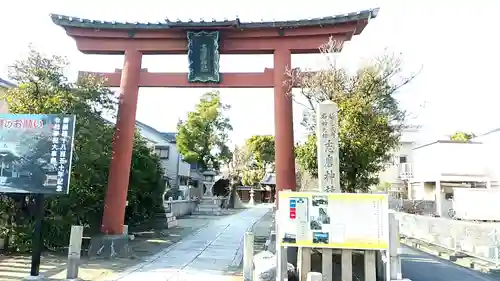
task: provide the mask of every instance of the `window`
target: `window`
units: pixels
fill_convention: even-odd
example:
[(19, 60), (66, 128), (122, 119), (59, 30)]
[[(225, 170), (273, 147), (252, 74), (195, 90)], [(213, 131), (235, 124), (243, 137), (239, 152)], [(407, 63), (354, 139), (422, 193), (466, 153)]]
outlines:
[(187, 185), (188, 179), (188, 177), (180, 175), (179, 178), (179, 185), (183, 186)]
[(170, 147), (166, 146), (161, 147), (157, 146), (155, 149), (156, 154), (158, 155), (160, 159), (169, 159), (169, 148)]
[(399, 156), (399, 162), (400, 164), (405, 163), (407, 163), (407, 156)]
[[(179, 175), (179, 185), (184, 186), (188, 185), (189, 183), (189, 177), (181, 175)], [(191, 178), (191, 181), (190, 186), (196, 188), (198, 187), (198, 181)]]

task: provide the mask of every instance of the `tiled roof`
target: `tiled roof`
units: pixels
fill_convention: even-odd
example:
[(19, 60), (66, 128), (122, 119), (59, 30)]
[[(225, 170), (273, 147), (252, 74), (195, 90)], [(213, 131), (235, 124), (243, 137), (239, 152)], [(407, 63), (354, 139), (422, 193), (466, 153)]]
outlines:
[(160, 134), (166, 139), (170, 142), (173, 143), (177, 142), (176, 141), (176, 137), (177, 133), (173, 132), (161, 132)]
[(257, 187), (251, 186), (238, 186), (237, 189), (243, 191), (248, 191), (252, 189), (255, 191), (265, 191), (265, 188), (258, 186)]
[(16, 87), (16, 84), (13, 83), (9, 81), (5, 80), (1, 78), (0, 79), (0, 87), (7, 88), (11, 88)]
[(260, 184), (265, 185), (276, 185), (276, 177), (274, 173), (266, 173), (263, 178), (260, 182)]
[(210, 21), (201, 20), (197, 21), (190, 20), (186, 21), (177, 20), (173, 21), (166, 19), (160, 22), (123, 22), (94, 20), (55, 14), (50, 15), (53, 22), (57, 25), (63, 27), (95, 28), (102, 29), (120, 29), (131, 30), (144, 29), (153, 30), (174, 28), (185, 29), (214, 28), (236, 28), (241, 29), (264, 28), (288, 28), (325, 26), (370, 19), (378, 16), (379, 8), (319, 18), (283, 21), (241, 22), (239, 18), (232, 20), (218, 20), (214, 19)]
[(175, 143), (175, 133), (171, 133), (161, 132), (150, 126), (146, 124), (139, 121), (136, 121), (136, 125), (146, 129), (153, 132), (157, 134), (163, 138), (168, 142), (171, 143)]

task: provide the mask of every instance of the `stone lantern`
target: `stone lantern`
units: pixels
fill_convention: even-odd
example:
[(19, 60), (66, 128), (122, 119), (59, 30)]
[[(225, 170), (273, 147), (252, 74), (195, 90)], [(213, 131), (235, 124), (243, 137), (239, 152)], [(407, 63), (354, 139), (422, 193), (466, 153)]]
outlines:
[(203, 177), (203, 182), (206, 187), (206, 190), (204, 194), (204, 197), (213, 197), (213, 190), (212, 190), (215, 183), (214, 178), (215, 180), (216, 173), (213, 169), (213, 163), (210, 159), (207, 164), (207, 169), (202, 173), (204, 178)]
[(253, 205), (255, 204), (254, 197), (255, 192), (253, 186), (252, 186), (249, 193), (250, 193), (250, 196), (249, 205)]

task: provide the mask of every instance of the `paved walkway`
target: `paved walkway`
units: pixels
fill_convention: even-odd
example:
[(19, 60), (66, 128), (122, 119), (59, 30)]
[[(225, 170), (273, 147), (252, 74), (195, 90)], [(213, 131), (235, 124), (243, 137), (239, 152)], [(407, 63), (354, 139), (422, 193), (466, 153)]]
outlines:
[(270, 209), (271, 205), (259, 205), (255, 207), (227, 217), (217, 221), (212, 222), (200, 230), (154, 256), (149, 260), (125, 272), (121, 277), (115, 280), (124, 281), (135, 281), (139, 280), (156, 281), (197, 281), (207, 278), (220, 281), (231, 280), (235, 276), (231, 276), (228, 272), (230, 268), (239, 266), (242, 258), (242, 241), (245, 231), (266, 214)]

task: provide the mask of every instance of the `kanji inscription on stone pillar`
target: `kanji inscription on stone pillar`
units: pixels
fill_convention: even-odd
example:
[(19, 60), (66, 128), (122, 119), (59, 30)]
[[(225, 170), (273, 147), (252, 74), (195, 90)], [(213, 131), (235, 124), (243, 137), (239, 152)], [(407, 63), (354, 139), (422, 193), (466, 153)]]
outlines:
[(316, 127), (318, 167), (318, 180), (320, 192), (333, 192), (337, 193), (341, 192), (340, 186), (339, 161), (339, 149), (338, 126), (338, 107), (334, 102), (330, 101), (321, 102), (317, 107), (317, 125)]

